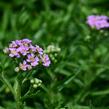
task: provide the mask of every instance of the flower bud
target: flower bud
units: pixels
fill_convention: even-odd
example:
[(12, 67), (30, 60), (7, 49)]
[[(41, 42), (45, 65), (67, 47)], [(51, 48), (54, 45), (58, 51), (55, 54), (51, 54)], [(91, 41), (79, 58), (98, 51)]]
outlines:
[(30, 66), (29, 64), (28, 69), (31, 70), (32, 68), (31, 64)]
[(33, 88), (37, 88), (39, 86), (37, 84), (33, 84)]
[(15, 70), (15, 72), (19, 72), (20, 71), (19, 67), (16, 67)]
[(33, 84), (35, 82), (34, 79), (31, 79), (30, 82), (31, 83)]
[(39, 79), (35, 78), (35, 82), (36, 84), (41, 83), (43, 82)]
[(9, 50), (6, 46), (3, 50), (3, 51), (5, 54), (9, 53)]

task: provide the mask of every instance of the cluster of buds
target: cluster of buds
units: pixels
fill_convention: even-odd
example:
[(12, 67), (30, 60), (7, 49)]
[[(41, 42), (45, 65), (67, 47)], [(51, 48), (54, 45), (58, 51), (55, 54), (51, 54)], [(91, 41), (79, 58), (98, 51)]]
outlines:
[(61, 49), (57, 46), (53, 45), (49, 45), (45, 51), (47, 53), (56, 53), (61, 51)]
[(41, 80), (37, 78), (34, 78), (30, 80), (31, 85), (32, 83), (33, 88), (36, 88), (41, 86), (42, 82)]
[(109, 28), (109, 17), (105, 16), (101, 15), (103, 16), (95, 15), (90, 15), (92, 16), (88, 16), (87, 20), (87, 24), (92, 28), (95, 28), (99, 30), (100, 29), (105, 28)]
[(18, 67), (16, 67), (16, 71), (23, 70), (23, 71), (30, 70), (34, 67), (35, 67), (40, 64), (41, 64), (46, 67), (48, 67), (49, 66), (51, 62), (48, 55), (44, 53), (44, 50), (40, 47), (37, 45), (33, 45), (31, 40), (27, 39), (21, 39), (23, 40), (18, 40), (12, 41), (9, 45), (9, 47), (4, 49), (4, 52), (8, 54), (11, 58), (18, 58), (19, 60), (19, 58), (23, 61), (21, 62), (20, 62)]
[(53, 45), (49, 45), (46, 50), (43, 51), (48, 54), (49, 54), (50, 57), (53, 62), (57, 62), (56, 58), (58, 55), (58, 54), (61, 50), (62, 49), (57, 46)]

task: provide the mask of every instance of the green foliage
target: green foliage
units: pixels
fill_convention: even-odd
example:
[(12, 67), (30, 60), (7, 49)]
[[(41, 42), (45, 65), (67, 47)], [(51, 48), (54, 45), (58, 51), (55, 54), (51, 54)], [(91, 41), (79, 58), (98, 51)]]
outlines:
[[(48, 0), (0, 0), (0, 15), (1, 13), (0, 22), (0, 69), (4, 69), (6, 72), (6, 76), (10, 81), (13, 85), (16, 74), (14, 71), (14, 63), (7, 57), (2, 53), (3, 48), (12, 40), (17, 39), (28, 38), (33, 40), (33, 42), (38, 44), (44, 47), (44, 48), (51, 44), (58, 45), (61, 49), (58, 59), (58, 63), (53, 63), (50, 68), (46, 69), (38, 69), (34, 72), (33, 77), (38, 77), (43, 81), (43, 85), (38, 93), (36, 93), (34, 97), (32, 96), (26, 100), (25, 105), (26, 103), (25, 109), (109, 109), (109, 48), (109, 34), (108, 30), (93, 30), (87, 26), (86, 21), (87, 16), (92, 14), (109, 15), (108, 8), (109, 10), (109, 0)], [(9, 89), (4, 85), (0, 81), (0, 109), (15, 109), (15, 103)], [(28, 82), (25, 82), (24, 86), (22, 93), (28, 88)]]

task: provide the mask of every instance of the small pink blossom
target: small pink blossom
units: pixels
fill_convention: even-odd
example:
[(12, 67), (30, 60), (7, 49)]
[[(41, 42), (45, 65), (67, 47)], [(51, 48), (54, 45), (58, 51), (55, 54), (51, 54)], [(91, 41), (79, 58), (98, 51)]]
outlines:
[(23, 39), (22, 42), (25, 43), (30, 44), (32, 41), (28, 39)]
[(28, 65), (26, 61), (23, 61), (23, 63), (20, 63), (19, 67), (21, 68), (19, 69), (26, 71), (28, 67)]
[(14, 48), (18, 46), (15, 41), (12, 41), (9, 45), (10, 48)]
[(41, 58), (44, 66), (48, 67), (51, 63), (51, 62), (48, 55), (46, 54), (44, 54)]
[(9, 48), (10, 53), (9, 56), (12, 57), (20, 57), (19, 53), (17, 52), (16, 48)]
[(38, 57), (33, 54), (28, 54), (27, 58), (27, 62), (30, 62), (32, 66), (34, 66), (38, 65), (39, 59)]
[(37, 50), (35, 46), (31, 45), (30, 44), (30, 49), (32, 52), (36, 52), (36, 50)]
[(38, 53), (42, 55), (43, 53), (43, 49), (37, 45), (36, 44), (36, 49)]
[(25, 56), (26, 55), (27, 55), (29, 48), (24, 46), (19, 46), (21, 47), (17, 48), (17, 52), (18, 52)]

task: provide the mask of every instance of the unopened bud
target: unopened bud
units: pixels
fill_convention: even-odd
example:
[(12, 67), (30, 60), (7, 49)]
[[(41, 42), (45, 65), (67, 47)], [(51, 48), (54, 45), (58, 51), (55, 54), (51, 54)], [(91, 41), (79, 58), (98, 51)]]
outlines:
[(41, 86), (41, 83), (38, 83), (38, 86)]
[(3, 50), (3, 51), (6, 55), (9, 51), (9, 50), (6, 46)]
[(31, 83), (33, 84), (35, 82), (34, 79), (31, 79), (30, 82)]
[(28, 69), (31, 70), (32, 68), (31, 64), (30, 66), (29, 64)]
[(60, 52), (62, 50), (59, 48), (57, 48), (57, 52)]
[(43, 82), (39, 79), (35, 78), (35, 82), (36, 84), (41, 83)]
[(37, 84), (33, 84), (33, 88), (37, 88), (39, 86)]
[(15, 72), (19, 72), (20, 71), (19, 67), (16, 67), (15, 70)]

